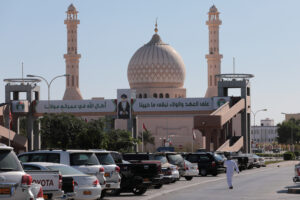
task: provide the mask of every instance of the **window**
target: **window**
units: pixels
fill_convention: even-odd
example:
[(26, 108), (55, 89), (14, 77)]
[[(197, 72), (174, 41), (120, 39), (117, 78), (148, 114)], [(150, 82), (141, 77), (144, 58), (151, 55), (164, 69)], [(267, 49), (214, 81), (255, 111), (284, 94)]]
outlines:
[(70, 163), (72, 166), (75, 165), (99, 165), (99, 163), (96, 156), (92, 153), (72, 153), (70, 156)]
[(144, 94), (144, 98), (147, 98), (147, 94), (145, 92)]
[(169, 98), (169, 94), (167, 92), (165, 96), (167, 98)]
[(76, 76), (76, 80), (77, 88), (79, 85), (79, 81), (78, 76)]
[(212, 75), (210, 75), (210, 86), (212, 86)]
[(25, 164), (27, 165), (23, 165), (23, 169), (26, 170), (42, 170), (40, 168), (36, 166), (29, 165)]
[(139, 94), (139, 98), (142, 98), (142, 94)]
[(154, 93), (153, 96), (155, 98), (157, 98), (157, 93)]
[(163, 94), (161, 92), (159, 95), (159, 98), (163, 98)]
[(96, 153), (96, 155), (100, 164), (105, 165), (110, 165), (115, 164), (113, 157), (112, 158), (111, 154), (107, 153)]
[(71, 85), (70, 84), (70, 77), (68, 75), (67, 80), (67, 86)]

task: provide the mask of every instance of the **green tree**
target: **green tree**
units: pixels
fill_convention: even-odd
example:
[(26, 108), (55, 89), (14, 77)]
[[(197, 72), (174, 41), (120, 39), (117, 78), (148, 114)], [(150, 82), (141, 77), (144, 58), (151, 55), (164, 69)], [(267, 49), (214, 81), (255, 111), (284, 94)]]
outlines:
[(149, 130), (147, 130), (143, 131), (143, 132), (139, 134), (139, 142), (144, 142), (145, 147), (148, 145), (146, 144), (150, 144), (154, 145), (155, 143), (155, 138), (154, 138)]
[(113, 130), (109, 131), (106, 133), (107, 137), (107, 141), (108, 141), (107, 145), (107, 149), (110, 150), (124, 152), (132, 152), (135, 145), (137, 141), (135, 140), (137, 139), (132, 138), (131, 133), (131, 132), (123, 130), (119, 130), (119, 129), (117, 130)]
[(77, 139), (78, 135), (82, 134), (86, 131), (85, 122), (82, 120), (72, 115), (63, 113), (64, 114), (45, 114), (41, 120), (41, 132), (42, 148), (59, 148), (63, 149), (72, 148), (80, 148), (80, 146)]
[(104, 123), (102, 119), (97, 119), (99, 120), (93, 120), (89, 122), (85, 123), (83, 131), (78, 134), (76, 138), (76, 143), (80, 149), (106, 149), (107, 147), (107, 137), (104, 131)]
[(289, 121), (285, 121), (277, 125), (278, 127), (278, 143), (283, 144), (291, 144), (293, 141), (293, 144), (298, 143), (299, 143), (300, 139), (300, 120), (290, 119)]

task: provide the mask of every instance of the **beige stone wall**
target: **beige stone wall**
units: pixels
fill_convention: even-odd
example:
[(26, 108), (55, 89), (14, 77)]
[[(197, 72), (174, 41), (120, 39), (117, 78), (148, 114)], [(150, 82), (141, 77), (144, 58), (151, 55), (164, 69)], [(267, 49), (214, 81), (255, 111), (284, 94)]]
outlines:
[[(174, 147), (179, 151), (192, 151), (192, 141), (193, 143), (193, 149), (195, 150), (199, 148), (203, 148), (203, 140), (201, 132), (197, 131), (196, 134), (196, 140), (193, 140), (193, 136), (192, 132), (193, 128), (193, 116), (138, 116), (137, 123), (137, 131), (141, 136), (143, 129), (143, 123), (149, 132), (150, 131), (153, 137), (155, 137), (155, 145), (150, 145), (144, 146), (144, 151), (154, 152), (158, 147), (163, 146), (163, 139), (170, 139)], [(141, 146), (139, 144), (139, 151), (142, 151)]]

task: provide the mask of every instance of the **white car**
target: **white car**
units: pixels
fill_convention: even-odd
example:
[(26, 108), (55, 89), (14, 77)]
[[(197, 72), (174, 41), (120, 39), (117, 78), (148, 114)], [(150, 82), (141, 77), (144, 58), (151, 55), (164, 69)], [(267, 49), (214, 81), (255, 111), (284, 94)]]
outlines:
[(184, 176), (186, 180), (193, 180), (191, 179), (195, 176), (198, 176), (199, 174), (198, 165), (196, 164), (194, 164), (186, 160), (184, 160), (185, 164), (185, 172), (183, 176)]
[(101, 187), (98, 180), (96, 176), (90, 175), (85, 174), (78, 170), (71, 167), (67, 165), (55, 163), (39, 162), (32, 162), (30, 163), (26, 163), (24, 164), (24, 168), (31, 167), (39, 168), (41, 170), (58, 170), (64, 178), (65, 177), (72, 177), (74, 181), (74, 191), (75, 195), (71, 197), (73, 198), (71, 199), (78, 200), (92, 200), (99, 199), (101, 195)]
[(109, 151), (103, 150), (94, 150), (94, 152), (100, 164), (104, 167), (104, 171), (105, 173), (104, 175), (106, 179), (106, 185), (105, 189), (108, 190), (116, 190), (120, 189), (120, 184), (121, 180), (120, 173), (120, 167), (116, 165), (116, 164), (112, 156)]
[(300, 182), (300, 163), (298, 164), (296, 164), (294, 169), (295, 173), (295, 177), (294, 175), (293, 180), (296, 184), (296, 182)]
[(104, 177), (105, 171), (104, 173), (104, 168), (99, 162), (96, 156), (93, 152), (86, 150), (37, 150), (39, 151), (26, 152), (18, 155), (20, 161), (24, 163), (31, 162), (45, 162), (58, 163), (68, 165), (86, 174), (95, 175), (98, 179), (102, 188), (105, 188), (106, 182), (106, 178)]
[(32, 184), (32, 177), (24, 172), (22, 166), (19, 161), (12, 148), (2, 144), (0, 144), (0, 200), (44, 200), (43, 195), (43, 191), (41, 185), (37, 184)]

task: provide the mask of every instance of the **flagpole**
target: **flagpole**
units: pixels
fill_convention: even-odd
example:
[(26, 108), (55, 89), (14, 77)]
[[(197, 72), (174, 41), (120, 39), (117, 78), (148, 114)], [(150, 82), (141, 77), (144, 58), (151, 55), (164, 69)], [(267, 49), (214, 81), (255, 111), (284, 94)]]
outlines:
[(194, 152), (194, 129), (192, 129), (192, 152)]

